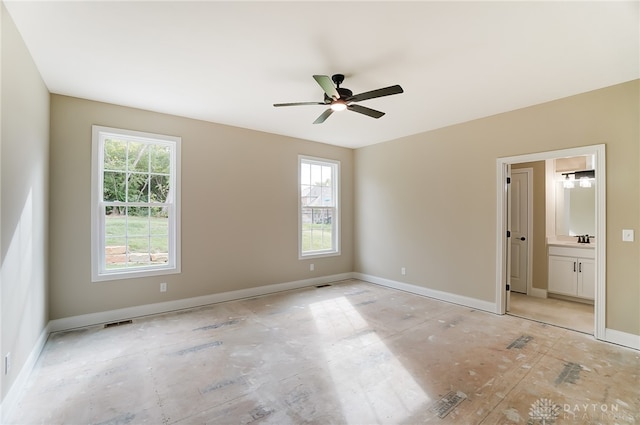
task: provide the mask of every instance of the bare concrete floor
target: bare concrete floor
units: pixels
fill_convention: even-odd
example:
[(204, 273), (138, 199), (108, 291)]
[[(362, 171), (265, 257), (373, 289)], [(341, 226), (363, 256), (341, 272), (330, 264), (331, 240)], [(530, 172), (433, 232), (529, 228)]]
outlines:
[(130, 325), (56, 333), (51, 336), (8, 424), (346, 424), (507, 424), (640, 423), (640, 352), (596, 341), (591, 336), (511, 316), (500, 316), (352, 280), (326, 287), (304, 289), (134, 320)]

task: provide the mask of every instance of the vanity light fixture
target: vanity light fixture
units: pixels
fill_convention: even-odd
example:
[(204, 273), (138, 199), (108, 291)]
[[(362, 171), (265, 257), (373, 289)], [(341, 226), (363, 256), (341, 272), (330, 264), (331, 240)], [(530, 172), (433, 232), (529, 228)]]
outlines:
[(561, 174), (566, 177), (563, 181), (563, 187), (568, 189), (576, 187), (574, 181), (578, 179), (580, 187), (585, 188), (590, 188), (592, 184), (591, 182), (595, 179), (595, 170), (586, 170), (582, 171), (579, 171), (563, 173)]

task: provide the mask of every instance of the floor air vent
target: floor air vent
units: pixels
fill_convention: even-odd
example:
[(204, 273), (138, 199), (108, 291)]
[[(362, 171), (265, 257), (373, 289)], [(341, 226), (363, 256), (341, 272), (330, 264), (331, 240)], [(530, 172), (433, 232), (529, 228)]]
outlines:
[(332, 286), (329, 284), (320, 284), (322, 285), (317, 285), (316, 288), (322, 288)]
[(118, 326), (130, 324), (132, 324), (132, 320), (127, 320), (123, 321), (110, 323), (104, 325), (104, 328), (108, 328)]
[(460, 391), (450, 391), (436, 403), (434, 407), (432, 407), (431, 411), (437, 414), (440, 419), (445, 417), (466, 398), (466, 394), (465, 394)]

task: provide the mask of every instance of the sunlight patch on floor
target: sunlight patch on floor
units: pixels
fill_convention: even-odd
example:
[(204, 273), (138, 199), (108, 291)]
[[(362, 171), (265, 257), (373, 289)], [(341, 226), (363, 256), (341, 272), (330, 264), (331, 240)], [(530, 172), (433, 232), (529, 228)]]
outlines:
[[(309, 305), (319, 332), (323, 338), (332, 341), (325, 344), (325, 353), (335, 387), (343, 409), (343, 414), (347, 423), (399, 423), (406, 419), (419, 408), (431, 400), (365, 320), (344, 296), (323, 301)], [(357, 351), (359, 355), (352, 355)]]

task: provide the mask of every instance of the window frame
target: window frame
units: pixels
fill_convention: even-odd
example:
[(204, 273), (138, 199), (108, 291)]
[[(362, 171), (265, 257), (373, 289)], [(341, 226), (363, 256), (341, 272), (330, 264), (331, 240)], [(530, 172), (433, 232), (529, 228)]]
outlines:
[[(180, 185), (181, 143), (181, 137), (171, 136), (138, 131), (92, 125), (92, 167), (91, 190), (91, 260), (92, 282), (97, 282), (165, 275), (181, 273), (181, 226), (180, 211), (181, 189)], [(170, 186), (172, 190), (172, 197), (167, 201), (170, 212), (168, 223), (168, 260), (166, 264), (144, 266), (127, 269), (119, 269), (107, 270), (106, 265), (105, 203), (103, 199), (104, 153), (104, 140), (111, 137), (137, 142), (171, 145)]]
[[(317, 258), (335, 256), (341, 255), (341, 222), (340, 217), (341, 213), (340, 190), (340, 169), (341, 164), (339, 160), (330, 159), (304, 155), (298, 155), (298, 162), (298, 255), (300, 260), (305, 259)], [(329, 250), (303, 251), (303, 221), (302, 217), (303, 213), (302, 196), (302, 163), (306, 163), (325, 166), (330, 166), (332, 169), (332, 199), (334, 200), (332, 220), (332, 248)]]

